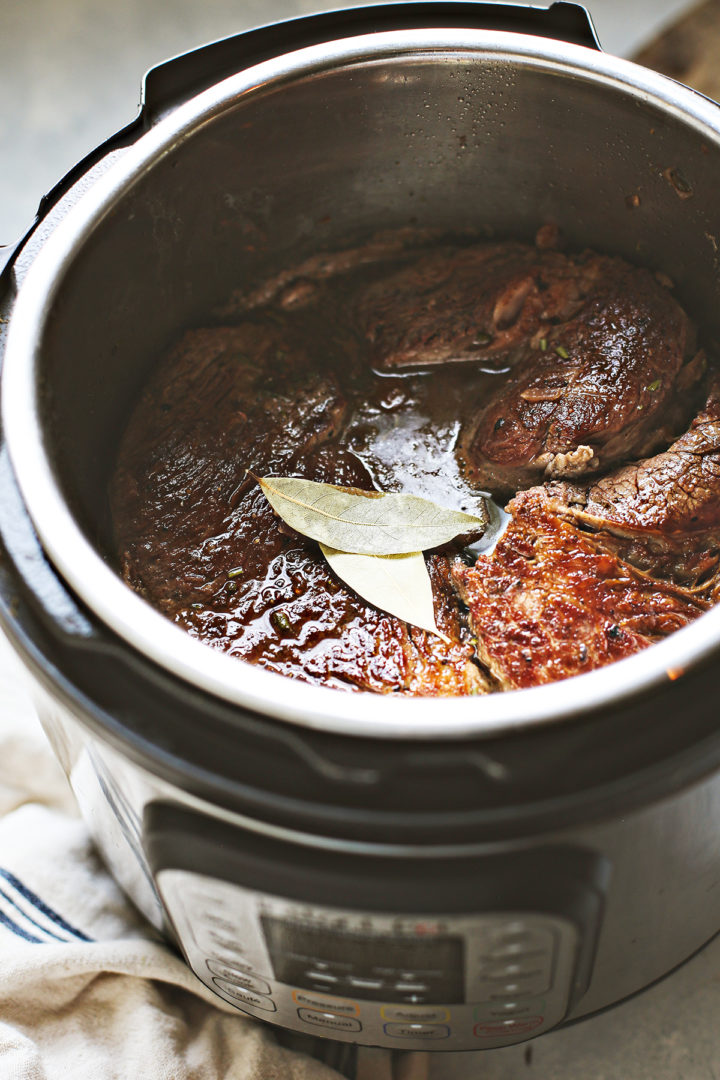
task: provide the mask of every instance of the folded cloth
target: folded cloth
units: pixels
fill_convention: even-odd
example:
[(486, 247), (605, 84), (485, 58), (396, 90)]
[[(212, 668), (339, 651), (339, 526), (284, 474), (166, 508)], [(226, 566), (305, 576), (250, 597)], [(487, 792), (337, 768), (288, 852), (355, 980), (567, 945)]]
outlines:
[(98, 859), (64, 776), (51, 751), (17, 676), (16, 662), (4, 641), (0, 645), (0, 1080), (280, 1080), (339, 1080), (340, 1073), (319, 1061), (277, 1044), (271, 1027), (246, 1018), (209, 992), (133, 908)]

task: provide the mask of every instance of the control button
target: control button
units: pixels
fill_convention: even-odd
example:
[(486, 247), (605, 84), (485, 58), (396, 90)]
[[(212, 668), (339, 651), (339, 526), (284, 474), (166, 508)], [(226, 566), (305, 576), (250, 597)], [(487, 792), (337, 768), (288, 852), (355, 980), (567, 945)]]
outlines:
[(401, 982), (395, 983), (395, 989), (399, 992), (416, 992), (420, 993), (425, 992), (429, 989), (425, 984), (421, 983)]
[(205, 938), (202, 942), (198, 941), (198, 946), (207, 958), (241, 968), (250, 966), (246, 953), (244, 948), (238, 947), (231, 943), (216, 944)]
[[(271, 987), (266, 981), (255, 976), (249, 973), (233, 972), (223, 978), (223, 982), (226, 982), (235, 989), (239, 988), (263, 995), (269, 995), (271, 992)], [(221, 971), (219, 974), (224, 975)]]
[(362, 1030), (362, 1024), (358, 1019), (347, 1016), (340, 1016), (332, 1013), (316, 1011), (300, 1007), (297, 1011), (299, 1017), (304, 1023), (327, 1029), (342, 1031), (351, 1031), (356, 1032)]
[(520, 921), (514, 921), (497, 930), (492, 936), (491, 949), (504, 948), (516, 946), (524, 950), (537, 949), (549, 954), (554, 951), (555, 935), (551, 930)]
[(496, 1038), (512, 1037), (530, 1033), (540, 1027), (544, 1022), (544, 1016), (523, 1017), (511, 1018), (494, 1022), (481, 1022), (476, 1024), (473, 1031), (476, 1038)]
[(486, 954), (486, 960), (493, 962), (501, 962), (505, 960), (521, 959), (525, 961), (535, 960), (540, 962), (544, 959), (549, 962), (552, 958), (552, 950), (549, 951), (543, 948), (530, 948), (520, 942), (516, 941), (496, 948)]
[(245, 976), (253, 974), (251, 966), (241, 959), (237, 961), (222, 961), (215, 959), (207, 959), (206, 962), (208, 968), (212, 973), (228, 979), (232, 981), (239, 975)]
[(256, 993), (250, 990), (244, 990), (227, 982), (223, 979), (214, 976), (212, 982), (221, 989), (226, 995), (244, 1004), (264, 1011), (275, 1012), (276, 1006), (272, 999), (262, 994)]
[(211, 928), (207, 928), (203, 936), (204, 941), (209, 943), (210, 947), (233, 953), (242, 955), (244, 949), (238, 945), (237, 938), (219, 930)]
[(541, 974), (537, 976), (519, 979), (505, 983), (498, 982), (489, 983), (484, 985), (489, 991), (489, 999), (494, 1000), (501, 998), (532, 997), (545, 993), (549, 987), (549, 981), (546, 975)]
[(419, 1039), (426, 1040), (447, 1038), (450, 1034), (450, 1028), (446, 1025), (439, 1025), (419, 1023), (386, 1023), (383, 1028), (386, 1035), (393, 1038), (408, 1039)]
[(528, 999), (526, 1000), (512, 1000), (494, 1003), (490, 1006), (486, 1005), (475, 1010), (475, 1019), (477, 1020), (519, 1015), (526, 1015), (544, 1012), (545, 1006), (545, 999)]
[(339, 982), (338, 977), (327, 972), (321, 971), (305, 971), (305, 977), (311, 980), (326, 983), (329, 985)]
[(354, 976), (350, 976), (348, 980), (349, 984), (352, 988), (360, 991), (365, 990), (380, 990), (383, 986), (383, 981), (358, 977)]
[(490, 981), (502, 980), (506, 981), (517, 978), (532, 978), (544, 975), (543, 968), (536, 965), (521, 964), (516, 962), (507, 964), (489, 967), (482, 970), (483, 977)]
[(213, 909), (205, 912), (204, 917), (205, 921), (210, 925), (219, 927), (227, 931), (234, 932), (237, 928), (237, 920), (232, 919), (229, 913), (224, 913), (222, 909)]
[(357, 1003), (351, 1000), (299, 990), (293, 990), (292, 995), (293, 999), (297, 1005), (320, 1011), (336, 1014), (355, 1016), (359, 1015), (359, 1007)]
[(428, 1006), (384, 1005), (381, 1009), (382, 1018), (389, 1021), (424, 1024), (441, 1023), (449, 1021), (450, 1017), (449, 1009)]

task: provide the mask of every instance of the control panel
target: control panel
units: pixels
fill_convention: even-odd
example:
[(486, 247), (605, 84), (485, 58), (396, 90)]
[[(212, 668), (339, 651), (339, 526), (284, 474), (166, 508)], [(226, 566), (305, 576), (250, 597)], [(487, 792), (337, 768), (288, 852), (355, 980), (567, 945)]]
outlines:
[(518, 910), (465, 916), (373, 914), (297, 903), (186, 870), (164, 869), (158, 872), (159, 889), (191, 968), (211, 990), (243, 1012), (290, 1029), (356, 1043), (402, 1049), (459, 1050), (500, 1047), (530, 1038), (558, 1024), (566, 1014), (577, 961), (578, 929), (573, 921), (556, 915)]

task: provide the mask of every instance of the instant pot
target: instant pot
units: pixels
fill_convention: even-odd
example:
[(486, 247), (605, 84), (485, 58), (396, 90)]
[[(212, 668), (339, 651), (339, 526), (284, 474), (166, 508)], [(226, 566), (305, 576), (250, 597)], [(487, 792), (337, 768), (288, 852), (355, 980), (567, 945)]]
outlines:
[(150, 71), (139, 118), (74, 170), (46, 199), (28, 236), (5, 253), (0, 481), (0, 600), (2, 625), (30, 675), (42, 720), (104, 857), (140, 910), (179, 946), (198, 978), (238, 1011), (297, 1032), (394, 1049), (463, 1050), (507, 1046), (602, 1009), (656, 981), (705, 944), (720, 929), (720, 609), (628, 660), (555, 685), (470, 699), (410, 699), (312, 688), (214, 652), (173, 625), (122, 583), (113, 559), (106, 491), (122, 426), (156, 356), (186, 328), (204, 324), (232, 292), (314, 252), (336, 249), (379, 230), (406, 228), (527, 239), (546, 221), (559, 225), (572, 247), (611, 251), (672, 277), (678, 295), (712, 343), (720, 314), (720, 108), (682, 85), (600, 51), (584, 10), (566, 2), (545, 9), (482, 3), (377, 5), (305, 18), (221, 41)]

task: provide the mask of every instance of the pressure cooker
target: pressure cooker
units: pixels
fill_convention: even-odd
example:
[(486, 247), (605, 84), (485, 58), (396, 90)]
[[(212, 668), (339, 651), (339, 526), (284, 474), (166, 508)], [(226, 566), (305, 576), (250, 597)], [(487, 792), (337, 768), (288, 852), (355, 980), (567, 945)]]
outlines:
[(310, 687), (231, 658), (197, 643), (128, 588), (116, 570), (107, 505), (107, 482), (123, 425), (156, 356), (187, 327), (200, 325), (233, 291), (303, 258), (388, 228), (528, 238), (546, 221), (559, 226), (571, 246), (613, 252), (672, 277), (678, 295), (711, 342), (719, 332), (720, 108), (684, 86), (600, 51), (584, 9), (565, 2), (546, 9), (491, 3), (400, 3), (338, 11), (278, 24), (212, 44), (149, 71), (139, 117), (76, 167), (42, 202), (37, 220), (20, 243), (5, 250), (2, 283), (2, 444), (0, 448), (0, 620), (29, 674), (41, 718), (105, 860), (137, 906), (181, 950), (199, 980), (240, 1012), (296, 1032), (393, 1049), (466, 1050), (507, 1046), (615, 1004), (669, 973), (720, 929), (720, 610), (713, 610), (659, 644), (603, 670), (534, 689), (466, 699), (413, 699)]

